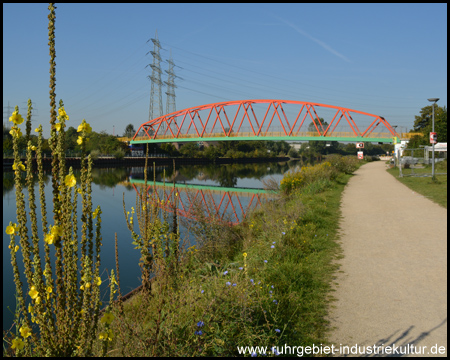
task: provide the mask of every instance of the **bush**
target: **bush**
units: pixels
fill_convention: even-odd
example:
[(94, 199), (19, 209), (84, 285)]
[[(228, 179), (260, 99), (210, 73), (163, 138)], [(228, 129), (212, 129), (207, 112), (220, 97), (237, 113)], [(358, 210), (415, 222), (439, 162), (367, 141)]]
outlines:
[(97, 160), (100, 155), (100, 150), (96, 149), (95, 149), (93, 150), (92, 150), (90, 154), (92, 159), (95, 160)]
[(289, 193), (296, 189), (303, 188), (311, 184), (316, 181), (321, 180), (327, 180), (327, 181), (335, 179), (338, 173), (336, 169), (331, 166), (330, 162), (324, 162), (313, 166), (304, 166), (300, 169), (301, 170), (297, 169), (292, 172), (288, 172), (280, 182), (280, 189), (286, 193)]
[(352, 174), (358, 167), (359, 160), (354, 156), (343, 156), (335, 154), (332, 155), (328, 156), (327, 157), (327, 161), (329, 161), (332, 166), (338, 170), (336, 171), (342, 172), (346, 174)]
[[(124, 150), (119, 148), (120, 149), (115, 150), (113, 154), (113, 156), (117, 159), (123, 159), (125, 155), (125, 151)], [(92, 152), (91, 155), (92, 157)]]

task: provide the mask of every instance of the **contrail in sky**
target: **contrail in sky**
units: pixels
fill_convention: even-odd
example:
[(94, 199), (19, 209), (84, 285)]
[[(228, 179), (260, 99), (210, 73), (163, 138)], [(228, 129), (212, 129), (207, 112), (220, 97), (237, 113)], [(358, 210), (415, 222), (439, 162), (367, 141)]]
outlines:
[(296, 26), (288, 21), (281, 18), (274, 16), (304, 36), (315, 42), (333, 54), (339, 57), (348, 62), (352, 62), (350, 60), (343, 55), (338, 52), (322, 41), (318, 39), (315, 38)]

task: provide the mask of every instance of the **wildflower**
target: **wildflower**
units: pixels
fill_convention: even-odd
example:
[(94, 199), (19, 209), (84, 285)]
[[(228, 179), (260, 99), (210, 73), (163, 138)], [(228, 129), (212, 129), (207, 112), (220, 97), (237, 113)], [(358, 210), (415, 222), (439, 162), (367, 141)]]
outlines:
[(273, 300), (274, 303), (277, 304), (278, 304), (277, 300)]
[(99, 211), (98, 207), (93, 213), (93, 218), (95, 219), (97, 216), (99, 212)]
[(237, 284), (235, 283), (233, 283), (232, 286), (237, 286)]
[(251, 355), (251, 357), (256, 357), (257, 356), (256, 352), (253, 352)]
[(204, 292), (203, 288), (201, 291), (202, 295)]
[(254, 284), (254, 280), (252, 279), (250, 279), (250, 281), (253, 285)]
[(285, 232), (282, 232), (283, 235), (285, 235)]
[(12, 127), (9, 133), (10, 133), (12, 137), (20, 138), (22, 136), (22, 132), (21, 132), (20, 128), (14, 127)]
[(14, 349), (16, 349), (21, 350), (24, 346), (25, 343), (19, 338), (16, 338), (12, 340), (12, 344), (11, 348)]
[(274, 245), (272, 245), (271, 248), (274, 248)]
[(67, 175), (65, 178), (65, 185), (69, 187), (74, 187), (76, 184), (76, 180), (74, 175), (73, 174), (71, 175)]
[(101, 321), (101, 323), (111, 324), (115, 317), (114, 316), (114, 315), (108, 312), (104, 314), (100, 321)]
[(56, 123), (55, 125), (55, 129), (59, 132), (61, 129), (61, 124), (60, 123)]
[(35, 132), (39, 132), (39, 128), (37, 128), (36, 127)]
[(276, 242), (273, 242), (273, 244), (276, 244)]
[(78, 126), (77, 132), (82, 132), (83, 130), (87, 133), (90, 133), (92, 130), (91, 126), (83, 119), (82, 123)]
[(12, 235), (16, 232), (17, 228), (17, 225), (15, 224), (13, 224), (6, 227), (6, 232), (8, 235)]
[(264, 259), (264, 263), (267, 263), (269, 261), (265, 260)]
[(272, 351), (274, 355), (279, 355), (279, 352), (278, 352), (276, 347), (272, 347)]
[(272, 290), (274, 287), (272, 284), (271, 286)]
[(229, 286), (232, 284), (230, 282), (226, 282), (226, 285)]
[(81, 145), (83, 141), (83, 140), (81, 136), (78, 136), (77, 143), (79, 145)]
[(14, 164), (12, 166), (13, 170), (20, 170), (24, 171), (26, 170), (24, 165), (23, 165), (21, 161), (17, 162), (19, 163), (14, 162)]
[(77, 191), (80, 195), (82, 192), (81, 188), (78, 188)]
[(200, 327), (204, 326), (204, 322), (203, 321), (199, 321), (197, 324), (198, 327)]
[(31, 336), (31, 329), (25, 325), (26, 326), (22, 326), (19, 330), (21, 334), (21, 335), (23, 338), (27, 338), (27, 337)]
[(244, 258), (248, 257), (247, 256), (247, 253), (243, 253)]
[(14, 249), (14, 252), (17, 252), (19, 250), (19, 246), (17, 244)]
[(51, 230), (51, 234), (56, 237), (58, 236), (62, 236), (63, 230), (61, 226), (60, 226), (54, 225), (56, 226), (53, 226)]
[(112, 341), (113, 333), (111, 329), (108, 329), (108, 331), (104, 331), (99, 333), (99, 339), (101, 340), (105, 340)]
[(58, 119), (60, 120), (64, 118), (65, 120), (69, 120), (69, 117), (65, 111), (64, 107), (62, 107), (58, 109), (59, 114)]
[(31, 149), (29, 150), (36, 151), (36, 146), (35, 147), (34, 145), (27, 148)]
[(102, 282), (100, 277), (97, 277), (97, 280), (96, 285), (99, 286), (100, 286)]
[(274, 330), (278, 333), (280, 333), (280, 329), (276, 329)]
[(50, 233), (49, 233), (45, 235), (44, 240), (46, 243), (50, 245), (53, 244), (54, 239), (54, 235)]
[(197, 335), (201, 336), (203, 334), (201, 330), (197, 331), (195, 331), (195, 335)]
[(226, 271), (222, 274), (225, 275), (229, 272), (227, 271)]
[(30, 289), (29, 294), (32, 299), (36, 299), (37, 298), (39, 293), (37, 292), (39, 291), (37, 291), (35, 286), (32, 286)]
[(243, 267), (239, 267), (239, 270), (243, 270)]
[(14, 111), (9, 119), (9, 121), (11, 121), (16, 125), (20, 125), (24, 120), (22, 116), (17, 112), (19, 111)]

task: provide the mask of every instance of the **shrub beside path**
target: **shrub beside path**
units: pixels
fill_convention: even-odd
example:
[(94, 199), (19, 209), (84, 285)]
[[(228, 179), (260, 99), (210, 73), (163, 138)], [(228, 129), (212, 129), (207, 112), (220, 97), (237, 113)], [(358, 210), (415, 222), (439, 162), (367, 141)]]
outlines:
[(331, 308), (329, 318), (331, 326), (330, 340), (337, 345), (362, 346), (405, 346), (409, 344), (416, 346), (427, 346), (423, 355), (427, 356), (433, 345), (444, 346), (446, 351), (441, 356), (447, 355), (447, 210), (408, 188), (385, 171), (386, 163), (379, 161), (366, 164), (356, 171), (344, 191), (342, 200), (341, 241), (344, 258), (338, 261), (341, 265), (336, 277), (335, 308)]

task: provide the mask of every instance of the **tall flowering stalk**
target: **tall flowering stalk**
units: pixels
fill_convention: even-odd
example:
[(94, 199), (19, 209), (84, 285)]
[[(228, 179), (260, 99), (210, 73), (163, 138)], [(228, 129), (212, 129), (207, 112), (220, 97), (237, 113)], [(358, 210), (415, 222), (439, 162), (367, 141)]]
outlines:
[[(101, 210), (99, 206), (93, 211), (91, 194), (92, 170), (92, 160), (89, 155), (86, 163), (85, 145), (83, 150), (81, 186), (77, 188), (77, 181), (71, 167), (67, 172), (64, 155), (65, 143), (65, 123), (69, 118), (61, 101), (56, 118), (55, 95), (55, 46), (54, 42), (55, 6), (50, 4), (49, 26), (50, 68), (51, 129), (50, 144), (52, 151), (53, 223), (47, 219), (47, 209), (44, 188), (44, 177), (42, 159), (42, 125), (35, 130), (38, 134), (38, 144), (36, 149), (30, 142), (32, 101), (28, 100), (28, 114), (26, 124), (27, 151), (25, 165), (20, 158), (18, 148), (18, 140), (23, 135), (19, 126), (24, 121), (16, 107), (10, 119), (15, 125), (10, 129), (13, 140), (16, 202), (16, 223), (10, 222), (5, 231), (10, 235), (11, 264), (13, 268), (18, 304), (16, 324), (21, 336), (16, 335), (11, 341), (11, 347), (17, 355), (63, 356), (92, 354), (93, 342), (97, 335), (100, 311), (100, 286), (102, 282), (100, 276), (101, 222)], [(35, 194), (33, 183), (33, 152), (36, 152), (43, 237), (39, 236)], [(84, 119), (79, 128), (80, 135), (79, 140), (84, 144), (91, 129)], [(80, 242), (78, 232), (77, 199), (79, 193), (82, 201), (81, 219), (82, 223)], [(25, 171), (28, 194), (29, 213), (27, 213), (21, 178)], [(24, 264), (24, 276), (21, 277), (16, 254), (20, 249)], [(26, 292), (24, 295), (22, 279), (26, 281)], [(42, 246), (44, 250), (43, 262), (40, 253)], [(114, 320), (109, 315), (108, 325)], [(52, 252), (54, 260), (52, 264)]]

